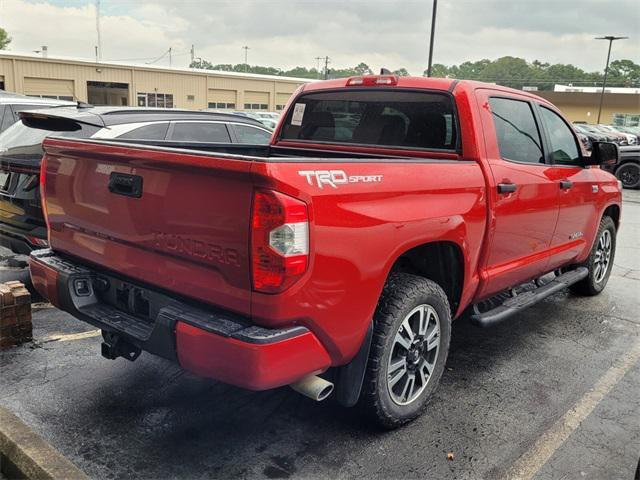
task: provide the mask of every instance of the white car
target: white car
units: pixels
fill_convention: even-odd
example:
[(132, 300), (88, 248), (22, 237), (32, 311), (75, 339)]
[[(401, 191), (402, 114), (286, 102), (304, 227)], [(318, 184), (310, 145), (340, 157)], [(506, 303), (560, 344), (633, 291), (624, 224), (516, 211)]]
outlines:
[(609, 125), (605, 125), (599, 124), (599, 127), (607, 131), (614, 133), (620, 134), (625, 136), (627, 140), (627, 145), (634, 145), (638, 142), (638, 137), (629, 133), (618, 130), (614, 127)]

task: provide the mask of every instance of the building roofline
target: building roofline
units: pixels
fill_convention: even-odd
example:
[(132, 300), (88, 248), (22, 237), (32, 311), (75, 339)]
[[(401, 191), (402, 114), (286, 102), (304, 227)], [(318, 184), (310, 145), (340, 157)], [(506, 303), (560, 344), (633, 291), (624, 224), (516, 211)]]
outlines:
[(243, 79), (252, 79), (304, 83), (316, 81), (312, 79), (293, 77), (226, 71), (190, 68), (169, 67), (113, 61), (101, 61), (97, 62), (85, 58), (61, 56), (50, 56), (44, 57), (32, 54), (11, 52), (4, 50), (0, 50), (0, 58), (36, 61), (47, 63), (72, 63), (78, 65), (97, 67), (125, 68), (129, 69), (182, 74), (193, 74), (208, 75), (218, 77), (233, 77)]

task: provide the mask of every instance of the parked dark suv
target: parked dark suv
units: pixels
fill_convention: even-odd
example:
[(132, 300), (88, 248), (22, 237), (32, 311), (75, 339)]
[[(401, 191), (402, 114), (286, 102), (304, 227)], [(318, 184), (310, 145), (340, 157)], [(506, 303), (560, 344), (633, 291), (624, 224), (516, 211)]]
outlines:
[(614, 174), (621, 182), (624, 188), (632, 189), (636, 189), (640, 188), (640, 146), (621, 146), (619, 149), (619, 160), (615, 165), (602, 167)]
[(196, 148), (200, 150), (215, 147), (216, 151), (233, 151), (235, 144), (241, 144), (246, 152), (247, 144), (256, 145), (256, 150), (266, 146), (272, 134), (259, 121), (238, 115), (177, 110), (144, 109), (127, 107), (100, 107), (86, 106), (27, 111), (21, 114), (22, 121), (15, 123), (0, 135), (0, 245), (7, 247), (16, 253), (27, 254), (33, 249), (47, 247), (47, 233), (40, 202), (39, 185), (39, 170), (43, 153), (41, 145), (44, 138), (52, 134), (77, 138), (97, 138), (129, 143), (152, 143), (178, 148)]

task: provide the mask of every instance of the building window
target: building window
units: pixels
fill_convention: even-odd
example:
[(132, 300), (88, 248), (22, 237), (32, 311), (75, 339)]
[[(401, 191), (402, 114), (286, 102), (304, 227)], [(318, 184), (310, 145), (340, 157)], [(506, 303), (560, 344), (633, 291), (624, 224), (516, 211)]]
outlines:
[(195, 101), (195, 95), (187, 95), (187, 101), (191, 102)]
[(67, 95), (28, 95), (29, 97), (40, 98), (44, 98), (57, 100), (72, 101), (74, 100), (73, 96)]
[(140, 91), (137, 95), (138, 105), (140, 107), (149, 107), (170, 108), (174, 108), (173, 98), (173, 94), (153, 93), (140, 93)]
[(253, 103), (251, 104), (248, 103), (244, 104), (244, 109), (247, 110), (268, 110), (269, 108), (268, 104), (261, 104)]
[(277, 105), (276, 106), (276, 111), (280, 111), (284, 110), (285, 106), (284, 104), (279, 104)]
[(225, 109), (235, 109), (236, 107), (235, 103), (221, 102), (209, 102), (208, 104), (208, 108)]
[(614, 113), (613, 116), (613, 126), (622, 126), (635, 127), (640, 126), (640, 115), (636, 114)]

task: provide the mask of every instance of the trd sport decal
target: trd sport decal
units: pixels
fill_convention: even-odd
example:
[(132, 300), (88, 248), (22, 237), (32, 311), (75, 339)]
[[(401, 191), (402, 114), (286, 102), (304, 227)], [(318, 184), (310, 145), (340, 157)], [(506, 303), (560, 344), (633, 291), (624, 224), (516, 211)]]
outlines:
[(336, 188), (340, 185), (351, 183), (378, 183), (382, 181), (382, 175), (347, 175), (345, 171), (341, 170), (319, 170), (313, 171), (298, 171), (299, 175), (306, 177), (307, 181), (310, 185), (316, 185), (322, 189), (326, 185)]

